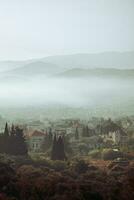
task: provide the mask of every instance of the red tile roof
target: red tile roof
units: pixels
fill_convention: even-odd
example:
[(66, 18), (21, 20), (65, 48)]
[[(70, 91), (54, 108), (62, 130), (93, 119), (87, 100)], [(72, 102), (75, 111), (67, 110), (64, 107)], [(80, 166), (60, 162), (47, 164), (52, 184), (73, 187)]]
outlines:
[(35, 130), (32, 135), (33, 136), (44, 136), (46, 134), (40, 131)]

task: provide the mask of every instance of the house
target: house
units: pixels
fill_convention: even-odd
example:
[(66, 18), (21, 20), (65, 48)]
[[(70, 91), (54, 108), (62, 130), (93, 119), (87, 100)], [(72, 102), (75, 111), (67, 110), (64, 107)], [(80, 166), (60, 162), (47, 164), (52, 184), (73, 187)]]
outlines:
[(41, 130), (45, 130), (46, 128), (44, 123), (39, 120), (35, 121), (31, 121), (27, 123), (27, 129), (30, 130), (31, 130), (31, 129), (40, 131)]
[(35, 130), (31, 136), (30, 135), (28, 142), (29, 140), (28, 144), (29, 142), (29, 151), (34, 152), (41, 152), (41, 148), (44, 140), (45, 138), (45, 133), (37, 130)]
[(101, 127), (101, 133), (102, 131), (101, 135), (105, 142), (108, 140), (110, 141), (110, 140), (114, 143), (112, 144), (119, 145), (124, 145), (126, 144), (128, 139), (127, 135), (122, 127), (117, 124), (110, 119), (106, 121), (105, 122)]
[(119, 129), (115, 131), (110, 131), (107, 137), (107, 138), (112, 140), (114, 144), (120, 145), (121, 146), (125, 146), (127, 144), (128, 138), (127, 134), (123, 131), (125, 130)]

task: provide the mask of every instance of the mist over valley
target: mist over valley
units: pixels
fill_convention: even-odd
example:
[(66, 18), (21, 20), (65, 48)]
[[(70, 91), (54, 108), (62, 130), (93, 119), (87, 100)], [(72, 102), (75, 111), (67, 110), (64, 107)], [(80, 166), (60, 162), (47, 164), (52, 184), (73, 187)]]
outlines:
[[(83, 109), (87, 108), (95, 114), (97, 109), (99, 108), (101, 113), (105, 113), (105, 109), (113, 112), (130, 114), (133, 109), (133, 104), (134, 96), (133, 92), (134, 86), (134, 69), (132, 69), (132, 59), (127, 62), (127, 58), (132, 56), (133, 52), (127, 53), (107, 53), (92, 55), (85, 54), (52, 57), (48, 57), (40, 59), (24, 61), (0, 62), (0, 66), (6, 66), (6, 68), (1, 67), (0, 80), (0, 95), (1, 107), (15, 108), (15, 109), (23, 107), (46, 107), (50, 108), (52, 105), (54, 111), (54, 107), (58, 106), (64, 110), (68, 108), (68, 107), (74, 109), (79, 108), (83, 113)], [(126, 64), (130, 69), (128, 67), (120, 69), (120, 59), (125, 58)], [(112, 69), (110, 64), (107, 63), (110, 58), (114, 64)], [(98, 57), (103, 63), (98, 64)], [(116, 61), (114, 60), (116, 55)]]

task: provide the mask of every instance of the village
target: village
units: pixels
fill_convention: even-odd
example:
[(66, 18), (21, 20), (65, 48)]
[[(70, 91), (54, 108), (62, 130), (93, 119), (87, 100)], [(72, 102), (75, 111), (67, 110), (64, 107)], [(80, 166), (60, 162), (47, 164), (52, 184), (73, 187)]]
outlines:
[[(102, 118), (93, 117), (89, 120), (73, 119), (61, 119), (53, 120), (47, 119), (42, 118), (38, 120), (31, 120), (21, 123), (13, 123), (10, 121), (6, 123), (7, 128), (8, 126), (8, 134), (11, 135), (14, 129), (19, 127), (23, 132), (25, 140), (29, 154), (38, 154), (43, 153), (47, 157), (50, 153), (52, 146), (53, 141), (55, 134), (58, 138), (60, 135), (63, 139), (66, 153), (69, 157), (76, 156), (89, 156), (94, 152), (99, 152), (105, 149), (109, 149), (115, 151), (122, 151), (129, 152), (133, 151), (134, 147), (134, 121), (133, 117), (126, 117), (115, 120), (113, 120), (110, 118), (106, 119)], [(3, 126), (6, 126), (2, 122), (2, 117), (1, 119), (1, 137), (4, 132)]]
[(134, 123), (133, 119), (129, 118), (125, 118), (119, 121), (113, 121), (112, 119), (96, 118), (92, 118), (89, 121), (77, 119), (64, 119), (52, 121), (47, 119), (46, 120), (30, 121), (27, 123), (18, 125), (16, 126), (20, 126), (23, 130), (26, 142), (28, 146), (28, 151), (38, 153), (45, 151), (42, 149), (47, 149), (42, 145), (46, 145), (47, 135), (51, 134), (52, 138), (55, 134), (58, 136), (63, 136), (67, 141), (70, 145), (74, 152), (80, 153), (80, 155), (87, 155), (91, 151), (97, 149), (107, 148), (118, 149), (122, 148), (123, 149), (128, 149), (133, 142), (128, 142), (134, 140)]

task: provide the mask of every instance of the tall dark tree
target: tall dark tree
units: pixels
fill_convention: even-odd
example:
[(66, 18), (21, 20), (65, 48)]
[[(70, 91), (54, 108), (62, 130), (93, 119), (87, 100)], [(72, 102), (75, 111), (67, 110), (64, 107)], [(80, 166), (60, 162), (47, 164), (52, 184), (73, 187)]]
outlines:
[(56, 133), (54, 136), (52, 148), (51, 158), (52, 160), (56, 160), (57, 150), (57, 140)]
[(82, 136), (85, 137), (89, 137), (89, 130), (88, 126), (84, 126), (83, 129)]
[(64, 142), (62, 137), (60, 135), (58, 139), (56, 138), (56, 134), (54, 137), (52, 151), (51, 159), (54, 160), (65, 160), (66, 158), (64, 147)]
[(48, 142), (51, 147), (53, 140), (53, 136), (51, 128), (49, 129), (48, 138)]
[(10, 132), (10, 135), (15, 135), (16, 133), (15, 128), (16, 127), (12, 124)]
[(65, 160), (66, 158), (64, 147), (64, 142), (62, 137), (60, 135), (57, 141), (57, 160)]
[(23, 132), (23, 129), (22, 129), (18, 127), (14, 127), (12, 134), (9, 136), (8, 141), (8, 152), (6, 153), (13, 155), (26, 155), (28, 151), (27, 148), (27, 146)]
[(78, 126), (77, 128), (76, 126), (75, 135), (75, 139), (78, 140), (79, 138)]
[(8, 137), (9, 135), (9, 129), (7, 121), (5, 127), (4, 132), (4, 136)]
[(43, 144), (42, 145), (42, 149), (44, 152), (51, 148), (53, 141), (53, 135), (50, 127), (48, 134), (47, 132), (44, 138)]
[(24, 135), (23, 131), (24, 130), (18, 127), (16, 127), (16, 154), (21, 155), (26, 155), (28, 151), (27, 146)]
[(9, 132), (9, 128), (7, 123), (6, 123), (3, 135), (0, 136), (0, 151), (1, 153), (5, 153), (13, 155), (26, 155), (27, 153), (27, 146), (23, 132), (23, 130), (18, 127), (15, 128), (12, 124), (12, 126), (10, 131), (10, 135)]
[(4, 132), (2, 136), (1, 134), (0, 141), (0, 152), (3, 153), (8, 153), (8, 148), (9, 134), (9, 127), (7, 122), (6, 121)]
[(6, 146), (7, 147), (6, 143), (7, 139), (6, 141), (7, 138), (5, 138), (4, 134), (0, 134), (0, 153), (6, 153), (6, 148), (7, 150)]

